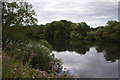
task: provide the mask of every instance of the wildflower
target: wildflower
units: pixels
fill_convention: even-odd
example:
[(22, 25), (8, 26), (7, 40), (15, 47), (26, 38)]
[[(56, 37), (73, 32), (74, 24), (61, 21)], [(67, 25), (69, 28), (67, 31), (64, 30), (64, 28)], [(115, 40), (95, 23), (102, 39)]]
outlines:
[(14, 69), (16, 73), (17, 71), (16, 67), (15, 69)]
[(55, 67), (54, 65), (53, 68), (56, 72), (57, 68), (56, 65)]
[(41, 73), (44, 77), (46, 74), (46, 72), (45, 71), (41, 71)]
[(32, 51), (30, 59), (31, 59), (35, 56), (37, 55), (32, 52), (34, 51)]
[(52, 61), (48, 62), (51, 64), (54, 64), (54, 62)]
[(55, 71), (54, 74), (57, 74)]
[(41, 71), (36, 71), (41, 73), (43, 72)]
[(46, 75), (44, 71), (43, 76), (45, 76)]
[(17, 68), (13, 69), (16, 70), (16, 69)]
[(18, 67), (18, 70), (20, 70), (20, 67)]

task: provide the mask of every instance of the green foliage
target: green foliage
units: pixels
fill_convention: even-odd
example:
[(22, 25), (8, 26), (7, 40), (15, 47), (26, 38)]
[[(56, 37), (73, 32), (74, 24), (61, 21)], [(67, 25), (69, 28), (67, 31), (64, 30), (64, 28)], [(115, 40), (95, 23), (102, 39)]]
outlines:
[(70, 34), (70, 38), (72, 39), (76, 39), (76, 31), (72, 31)]
[(84, 22), (80, 22), (82, 23), (78, 23), (77, 27), (78, 25), (78, 29), (77, 29), (79, 34), (81, 34), (81, 35), (86, 37), (86, 33), (90, 31), (90, 26), (89, 26)]
[(83, 40), (86, 36), (87, 32), (91, 29), (90, 28), (85, 22), (80, 22), (82, 23), (72, 24), (71, 23), (70, 29), (71, 33), (70, 34), (70, 38), (73, 39)]
[(118, 35), (115, 33), (113, 33), (109, 35), (110, 40), (115, 41), (119, 40), (118, 39)]
[[(86, 40), (87, 39), (91, 40), (106, 41), (120, 41), (120, 29), (119, 25), (120, 23), (114, 20), (115, 21), (108, 21), (106, 25), (107, 26), (100, 26), (96, 28), (92, 28), (84, 22), (78, 23), (73, 23), (69, 21), (65, 20), (58, 21), (54, 21), (45, 25), (36, 25), (37, 19), (36, 21), (35, 15), (36, 15), (34, 10), (32, 9), (32, 5), (27, 3), (28, 2), (22, 3), (23, 2), (19, 2), (5, 3), (4, 1), (3, 6), (3, 15), (2, 13), (3, 19), (3, 27), (15, 26), (15, 27), (17, 26), (16, 30), (20, 30), (18, 28), (18, 26), (23, 26), (25, 27), (23, 31), (22, 32), (26, 35), (19, 33), (20, 31), (16, 31), (15, 34), (14, 35), (9, 37), (10, 38), (17, 37), (14, 39), (19, 40), (20, 40), (19, 38), (25, 39), (28, 38), (35, 40), (44, 39), (42, 38), (50, 39), (50, 38), (54, 39), (58, 38), (59, 39), (65, 38), (70, 39)], [(6, 31), (3, 31), (3, 35), (4, 35), (3, 41), (7, 40), (8, 39), (6, 35), (7, 32), (7, 34), (12, 35), (15, 32), (11, 29), (10, 28)], [(96, 34), (95, 34), (91, 32), (96, 32)], [(11, 34), (11, 31), (13, 31), (13, 33)], [(8, 30), (10, 29), (10, 31)], [(17, 35), (16, 33), (17, 32)]]
[(50, 24), (46, 25), (47, 26), (45, 30), (44, 29), (45, 35), (45, 37), (48, 38), (62, 38), (66, 37), (66, 35), (65, 30), (66, 32), (65, 27), (62, 21), (55, 21)]
[(78, 40), (83, 40), (85, 38), (83, 36), (78, 33), (76, 36)]
[(87, 32), (87, 36), (86, 39), (91, 40), (95, 40), (95, 38), (96, 32)]
[[(55, 59), (53, 54), (51, 54), (52, 48), (52, 46), (45, 40), (40, 39), (45, 37), (50, 38), (65, 38), (69, 37), (70, 32), (69, 27), (72, 23), (64, 20), (58, 21), (54, 21), (53, 23), (44, 25), (36, 25), (37, 19), (36, 21), (35, 15), (36, 15), (33, 9), (32, 10), (32, 5), (31, 5), (26, 2), (25, 3), (19, 2), (13, 2), (11, 3), (3, 3), (3, 15), (2, 13), (3, 19), (3, 49), (6, 53), (7, 59), (4, 59), (5, 62), (10, 62), (10, 64), (6, 64), (2, 65), (6, 67), (4, 67), (3, 77), (7, 78), (16, 77), (28, 78), (39, 77), (45, 77), (41, 74), (40, 73), (39, 75), (37, 70), (43, 70), (49, 73), (56, 74), (56, 72), (60, 72), (62, 68), (62, 64), (60, 60), (56, 58)], [(8, 68), (8, 65), (10, 65), (8, 71), (11, 72), (7, 74), (7, 70), (6, 65)], [(54, 65), (49, 64), (50, 60), (54, 62)], [(56, 67), (56, 70), (53, 70), (53, 65), (55, 69)], [(11, 58), (11, 62), (10, 60)], [(18, 68), (19, 66), (19, 70)]]
[(35, 25), (37, 23), (37, 19), (35, 18), (36, 14), (34, 10), (32, 9), (32, 5), (27, 3), (28, 2), (22, 2), (16, 1), (18, 2), (7, 3), (9, 2), (3, 2), (2, 5), (3, 3), (2, 14), (2, 21), (3, 27), (15, 26), (16, 25), (22, 26), (29, 25)]
[[(31, 63), (33, 67), (34, 68), (38, 68), (42, 70), (48, 70), (50, 66), (49, 63), (52, 59), (53, 60), (52, 56), (50, 56), (50, 54), (52, 50), (49, 50), (51, 49), (43, 45), (41, 45), (40, 41), (39, 43), (35, 42), (33, 42), (29, 44), (31, 46), (27, 46), (31, 48), (28, 48), (34, 52), (32, 53), (37, 55), (32, 59)], [(45, 42), (46, 45), (46, 42), (44, 41), (42, 41), (42, 44)], [(48, 45), (49, 44), (47, 44), (47, 45)]]
[(49, 65), (50, 60), (51, 61), (55, 61), (56, 59), (53, 57), (55, 56), (50, 54), (52, 50), (52, 46), (51, 45), (50, 46), (48, 42), (44, 40), (40, 40), (39, 42), (33, 41), (27, 42), (29, 43), (21, 42), (22, 43), (14, 42), (7, 42), (5, 47), (4, 50), (8, 53), (6, 54), (12, 57), (16, 59), (14, 60), (19, 60), (23, 62), (24, 65), (27, 61), (28, 63), (29, 57), (31, 60), (31, 64), (33, 68), (40, 69), (46, 71), (49, 69), (50, 69), (51, 65)]
[[(60, 39), (64, 38), (68, 39), (83, 40), (90, 40), (105, 41), (116, 41), (116, 42), (120, 41), (120, 30), (119, 25), (120, 23), (116, 21), (108, 21), (106, 26), (100, 26), (96, 28), (90, 28), (90, 26), (88, 26), (85, 22), (77, 23), (73, 23), (69, 21), (63, 20), (59, 21), (54, 21), (51, 23), (44, 25), (42, 25), (38, 26), (38, 29), (36, 28), (37, 31), (33, 31), (36, 32), (31, 34), (33, 34), (40, 35), (44, 36), (43, 38), (45, 37), (47, 40), (52, 39)], [(39, 35), (37, 38), (37, 36), (34, 37), (38, 39), (39, 38), (41, 37)], [(34, 30), (33, 28), (32, 30)]]
[(56, 30), (54, 34), (54, 38), (60, 38), (61, 36), (61, 34), (59, 30)]
[(103, 37), (104, 36), (103, 33), (106, 32), (104, 28), (98, 28), (96, 32), (97, 33), (96, 40), (100, 41), (103, 40), (104, 40)]
[(104, 42), (106, 43), (102, 42), (98, 42), (100, 43), (96, 43), (97, 48), (96, 46), (97, 53), (98, 51), (99, 53), (104, 51), (105, 55), (104, 53), (104, 56), (106, 60), (107, 61), (111, 62), (115, 62), (115, 61), (120, 59), (120, 54), (119, 53), (120, 49), (119, 48), (120, 44), (116, 43)]
[[(106, 26), (102, 27), (95, 28), (95, 29), (89, 27), (85, 22), (77, 23), (73, 23), (69, 21), (64, 20), (58, 21), (54, 21), (45, 25), (36, 25), (37, 21), (36, 17), (35, 19), (36, 14), (34, 10), (32, 9), (32, 5), (27, 3), (28, 2), (13, 2), (11, 3), (3, 2), (2, 15), (3, 35), (2, 41), (3, 41), (2, 49), (6, 52), (6, 55), (4, 59), (2, 60), (4, 61), (3, 66), (3, 77), (21, 77), (26, 78), (36, 77), (41, 77), (41, 73), (40, 76), (37, 71), (39, 68), (39, 70), (43, 70), (49, 73), (55, 74), (57, 73), (55, 72), (60, 72), (62, 68), (62, 64), (60, 60), (55, 58), (53, 54), (51, 54), (52, 50), (52, 46), (45, 40), (43, 40), (44, 38), (48, 39), (52, 38), (53, 39), (60, 39), (65, 38), (77, 40), (88, 40), (107, 41), (114, 41), (119, 42), (120, 40), (120, 22), (114, 21), (108, 21)], [(71, 50), (81, 53), (85, 54), (84, 53), (89, 50), (89, 48), (81, 43), (79, 43), (83, 45), (81, 46), (77, 45), (77, 46), (72, 43), (74, 42), (70, 42), (72, 47), (68, 48)], [(113, 59), (113, 62), (116, 58), (117, 57), (113, 57), (106, 54), (105, 56), (107, 60)], [(79, 47), (79, 49), (74, 49), (75, 47)], [(53, 61), (53, 64), (50, 64), (51, 61)], [(58, 69), (57, 70), (53, 69), (53, 67)], [(83, 51), (80, 50), (83, 48)], [(64, 47), (66, 48), (66, 44)], [(101, 51), (103, 50), (98, 50)], [(8, 69), (6, 68), (9, 67)], [(25, 75), (24, 73), (25, 71)]]
[[(103, 41), (108, 41), (115, 42), (119, 42), (120, 40), (120, 36), (119, 38), (120, 32), (120, 28), (119, 27), (120, 23), (116, 21), (108, 21), (106, 26), (102, 27), (99, 27), (94, 30), (93, 30), (90, 32), (87, 32), (87, 37), (86, 38), (90, 40)], [(92, 31), (94, 31), (93, 33)]]
[[(37, 78), (43, 78), (41, 79), (46, 78), (63, 78), (66, 77), (62, 74), (60, 75), (56, 75), (55, 72), (54, 68), (50, 69), (54, 71), (50, 74), (48, 72), (44, 71), (43, 71), (40, 69), (36, 69), (32, 68), (32, 66), (30, 64), (31, 60), (29, 59), (30, 60), (23, 65), (21, 61), (17, 60), (16, 60), (12, 57), (8, 56), (4, 51), (4, 54), (2, 56), (2, 62), (3, 60), (2, 67), (3, 65), (2, 70), (2, 78), (4, 79), (9, 78), (7, 79), (11, 78), (15, 79), (18, 78), (16, 79), (20, 78), (18, 79), (25, 78), (34, 78), (32, 79)], [(58, 65), (62, 63), (58, 63), (59, 62), (61, 61), (57, 59), (57, 61), (55, 58), (56, 63), (55, 61), (55, 65), (56, 65), (60, 66)], [(66, 74), (67, 77), (72, 78), (74, 77), (72, 76), (70, 76)]]
[(111, 21), (108, 21), (106, 26), (105, 26), (107, 29), (107, 31), (108, 29), (111, 34), (114, 30), (113, 30), (116, 25), (118, 25), (118, 22), (115, 20)]

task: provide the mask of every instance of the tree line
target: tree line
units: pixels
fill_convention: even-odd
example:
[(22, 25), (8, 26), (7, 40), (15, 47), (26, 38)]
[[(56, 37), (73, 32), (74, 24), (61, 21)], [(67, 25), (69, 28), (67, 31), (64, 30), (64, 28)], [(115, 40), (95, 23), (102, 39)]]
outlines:
[(120, 26), (119, 28), (120, 22), (118, 22), (115, 20), (108, 21), (105, 26), (100, 26), (96, 28), (93, 28), (88, 25), (84, 22), (78, 23), (73, 23), (70, 21), (64, 20), (60, 20), (62, 21), (54, 21), (50, 23), (48, 23), (45, 25), (38, 25), (38, 31), (39, 32), (35, 31), (36, 35), (38, 32), (39, 38), (37, 39), (42, 38), (44, 38), (49, 40), (50, 39), (67, 39), (82, 40), (103, 41), (115, 42), (119, 42), (120, 40)]
[[(37, 19), (34, 17), (37, 16), (33, 8), (32, 9), (32, 5), (27, 3), (27, 2), (14, 2), (10, 3), (3, 3), (3, 9), (2, 7), (3, 15), (2, 13), (3, 33), (3, 37), (4, 39), (4, 35), (9, 32), (10, 32), (9, 29), (10, 31), (9, 26), (12, 30), (12, 28), (15, 28), (15, 30), (19, 30), (17, 31), (20, 32), (19, 29), (17, 29), (16, 28), (16, 27), (21, 29), (22, 26), (23, 32), (22, 30), (23, 35), (18, 34), (18, 36), (19, 36), (23, 37), (25, 33), (26, 35), (32, 39), (36, 39), (35, 40), (43, 38), (48, 39), (52, 38), (53, 39), (60, 39), (64, 38), (68, 39), (83, 40), (88, 40), (105, 41), (120, 41), (120, 26), (119, 28), (120, 23), (120, 22), (119, 22), (115, 20), (108, 21), (105, 26), (98, 26), (97, 28), (93, 28), (88, 25), (84, 22), (76, 23), (74, 23), (70, 21), (64, 20), (58, 21), (54, 21), (50, 23), (48, 23), (44, 25), (37, 25)], [(5, 34), (4, 34), (4, 29), (6, 29), (5, 32), (6, 30)], [(6, 32), (7, 28), (8, 30), (8, 32), (7, 30)], [(9, 35), (11, 33), (7, 34)], [(17, 35), (17, 34), (18, 33), (14, 34)], [(17, 39), (17, 36), (16, 37)]]
[[(2, 24), (3, 28), (2, 33), (2, 48), (3, 52), (7, 54), (7, 56), (9, 56), (15, 58), (15, 60), (19, 60), (20, 61), (25, 65), (25, 63), (30, 61), (30, 63), (32, 66), (32, 68), (38, 68), (47, 72), (51, 72), (53, 65), (49, 64), (50, 61), (53, 61), (54, 64), (57, 68), (56, 73), (57, 71), (59, 72), (62, 68), (61, 64), (62, 64), (60, 60), (54, 58), (54, 55), (51, 55), (52, 47), (46, 40), (53, 39), (64, 39), (83, 40), (89, 40), (104, 41), (119, 42), (120, 40), (120, 26), (119, 28), (120, 23), (114, 20), (110, 21), (108, 21), (106, 25), (102, 27), (92, 28), (84, 22), (76, 23), (74, 23), (70, 21), (64, 20), (58, 21), (54, 21), (50, 23), (48, 23), (44, 25), (37, 25), (37, 21), (36, 16), (37, 16), (33, 8), (32, 9), (32, 5), (26, 2), (10, 2), (12, 3), (3, 2), (2, 5)], [(31, 54), (32, 56), (33, 54), (37, 55), (31, 58)], [(5, 75), (7, 75), (6, 73), (5, 71)]]

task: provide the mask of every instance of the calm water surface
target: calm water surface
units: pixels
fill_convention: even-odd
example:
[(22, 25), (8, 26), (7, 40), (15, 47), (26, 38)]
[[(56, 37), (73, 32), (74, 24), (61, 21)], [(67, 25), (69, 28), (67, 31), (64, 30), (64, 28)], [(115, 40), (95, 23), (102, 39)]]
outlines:
[(118, 78), (118, 62), (120, 55), (118, 54), (120, 51), (120, 44), (114, 43), (96, 42), (80, 41), (64, 40), (53, 40), (49, 43), (53, 46), (53, 50), (52, 53), (54, 53), (56, 58), (58, 58), (62, 60), (63, 64), (63, 69), (66, 67), (69, 73), (77, 76), (81, 78)]

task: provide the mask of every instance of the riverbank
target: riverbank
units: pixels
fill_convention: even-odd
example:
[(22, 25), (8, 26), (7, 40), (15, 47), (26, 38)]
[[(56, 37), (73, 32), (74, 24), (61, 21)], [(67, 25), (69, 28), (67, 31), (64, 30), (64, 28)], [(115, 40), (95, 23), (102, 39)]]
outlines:
[(53, 73), (49, 74), (49, 73), (45, 71), (41, 71), (40, 69), (35, 69), (31, 67), (30, 62), (27, 62), (24, 66), (21, 61), (17, 60), (16, 60), (12, 57), (8, 56), (5, 51), (3, 51), (2, 60), (3, 61), (2, 64), (2, 73), (3, 79), (6, 78), (4, 79), (13, 78), (47, 78), (45, 79), (49, 78), (47, 79), (52, 78), (74, 78), (72, 79), (76, 78), (74, 76), (70, 76), (69, 74), (69, 76), (65, 73), (60, 75), (56, 75)]

